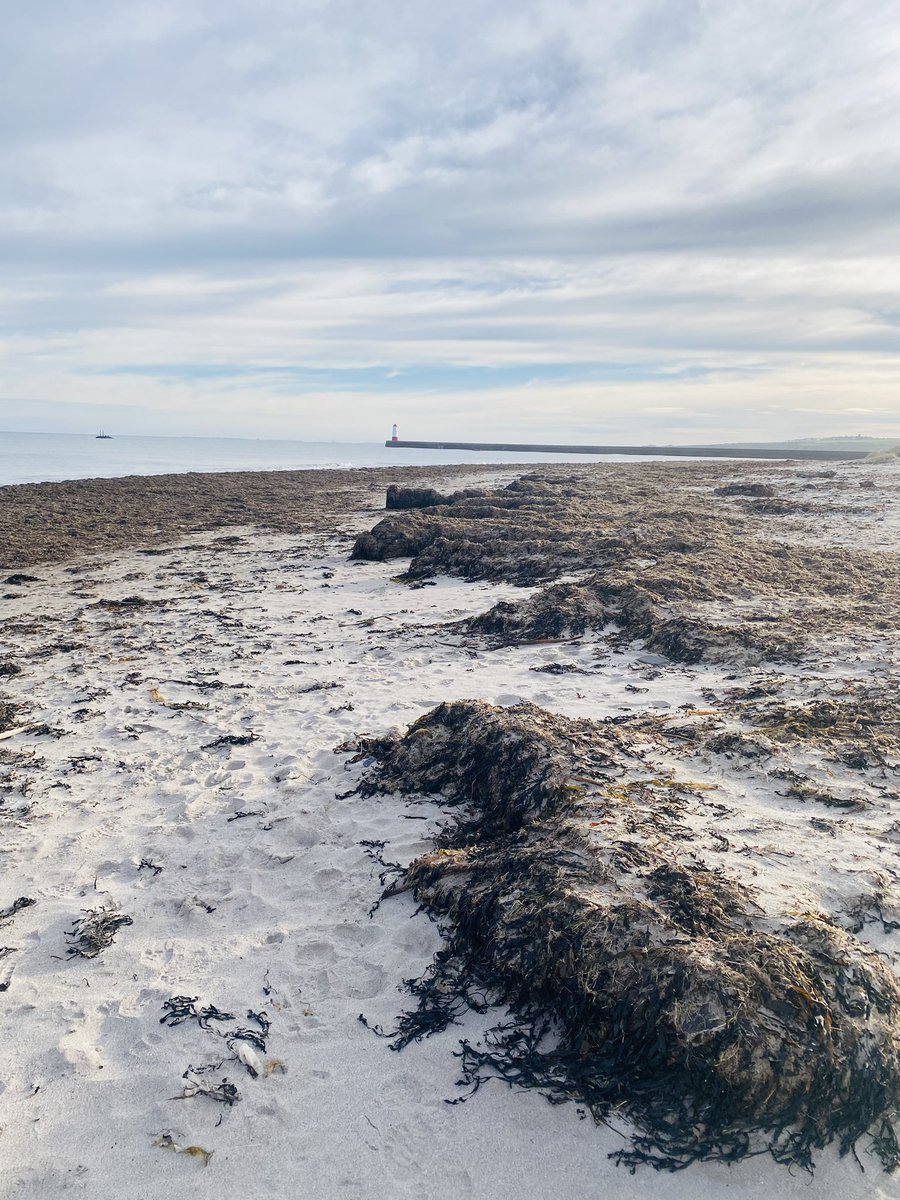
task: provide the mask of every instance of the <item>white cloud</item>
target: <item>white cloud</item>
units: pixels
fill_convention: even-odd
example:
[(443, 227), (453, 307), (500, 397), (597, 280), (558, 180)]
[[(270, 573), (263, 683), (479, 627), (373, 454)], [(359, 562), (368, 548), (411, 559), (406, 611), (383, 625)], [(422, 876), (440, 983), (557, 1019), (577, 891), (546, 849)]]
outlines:
[(6, 4), (7, 68), (0, 77), (0, 249), (7, 267), (0, 295), (0, 336), (7, 396), (163, 410), (194, 426), (218, 412), (239, 432), (264, 418), (288, 433), (297, 414), (367, 428), (386, 423), (379, 408), (408, 412), (418, 428), (439, 435), (457, 414), (486, 433), (502, 426), (590, 429), (600, 407), (639, 432), (659, 420), (725, 437), (756, 410), (779, 436), (799, 421), (841, 423), (841, 403), (874, 424), (895, 422), (899, 307), (894, 297), (900, 246), (900, 82), (896, 70), (900, 20), (887, 0), (860, 7), (845, 0), (760, 0), (751, 6), (716, 0), (673, 5), (637, 0), (606, 7), (569, 0), (460, 0), (449, 9), (390, 0), (203, 0), (187, 6), (159, 0), (74, 6), (55, 0), (36, 10)]

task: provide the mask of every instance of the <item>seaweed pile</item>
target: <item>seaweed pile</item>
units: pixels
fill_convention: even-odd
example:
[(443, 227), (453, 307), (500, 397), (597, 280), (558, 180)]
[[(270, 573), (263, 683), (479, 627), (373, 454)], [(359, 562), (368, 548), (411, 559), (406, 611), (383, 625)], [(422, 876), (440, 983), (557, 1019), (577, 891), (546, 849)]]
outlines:
[(765, 730), (768, 737), (780, 742), (801, 742), (822, 747), (843, 762), (862, 768), (869, 765), (900, 767), (900, 685), (896, 678), (858, 684), (848, 689), (849, 694), (842, 696), (827, 695), (801, 704), (775, 700), (762, 704), (755, 701), (744, 701), (736, 706), (737, 711), (752, 724)]
[(466, 632), (487, 635), (495, 646), (580, 637), (590, 631), (599, 632), (611, 622), (619, 629), (615, 641), (622, 643), (641, 638), (647, 649), (684, 664), (742, 659), (750, 663), (765, 659), (787, 662), (798, 661), (806, 644), (802, 632), (794, 629), (761, 629), (758, 624), (745, 623), (728, 625), (691, 615), (670, 615), (671, 595), (664, 594), (672, 585), (672, 580), (652, 581), (651, 585), (606, 583), (603, 576), (591, 575), (579, 583), (549, 585), (522, 602), (501, 601), (490, 610), (458, 626)]
[(463, 627), (466, 631), (488, 635), (499, 645), (524, 644), (533, 641), (582, 637), (590, 629), (602, 629), (611, 619), (610, 608), (604, 604), (604, 598), (587, 580), (584, 584), (560, 583), (549, 585), (523, 601), (500, 601), (493, 608), (464, 623)]
[(628, 797), (642, 763), (639, 746), (614, 724), (561, 718), (527, 703), (503, 710), (469, 701), (443, 704), (416, 722), (403, 736), (361, 740), (357, 751), (379, 763), (363, 781), (363, 792), (437, 793), (459, 812), (432, 850), (412, 863), (385, 893), (407, 890), (439, 921), (446, 942), (423, 977), (406, 984), (418, 1002), (388, 1035), (397, 1049), (450, 1025), (468, 1007), (506, 1006), (509, 1014), (477, 1044), (461, 1043), (462, 1082), (474, 1090), (489, 1077), (540, 1090), (553, 1102), (576, 1101), (600, 1123), (625, 1115), (636, 1127), (629, 1146), (612, 1156), (620, 1163), (676, 1170), (702, 1158), (732, 1161), (767, 1149), (777, 1161), (812, 1169), (812, 1152), (835, 1140), (845, 1154), (868, 1132), (872, 1151), (889, 1171), (900, 1164), (900, 1148), (892, 1125), (900, 1107), (900, 988), (877, 954), (821, 915), (766, 918), (748, 886), (690, 854), (678, 818), (678, 793), (698, 786), (675, 781), (655, 794), (645, 787), (640, 805)]
[(598, 565), (627, 543), (614, 536), (601, 536), (590, 524), (587, 500), (592, 490), (576, 486), (569, 477), (534, 475), (525, 476), (496, 491), (467, 491), (449, 496), (447, 504), (399, 513), (382, 519), (371, 532), (359, 534), (351, 553), (351, 558), (381, 561), (410, 556), (414, 558), (405, 577), (412, 582), (441, 572), (473, 579), (507, 579), (523, 585), (543, 581), (567, 569), (579, 569), (592, 560)]
[(400, 510), (417, 509), (449, 504), (452, 500), (450, 496), (440, 493), (436, 489), (427, 487), (417, 488), (403, 487), (392, 483), (387, 489), (386, 498), (386, 510)]
[[(528, 474), (503, 489), (432, 497), (428, 507), (394, 512), (357, 538), (351, 557), (383, 561), (410, 556), (403, 580), (417, 583), (441, 573), (472, 579), (502, 580), (519, 585), (549, 585), (521, 602), (504, 601), (464, 626), (465, 631), (488, 636), (495, 645), (580, 636), (614, 623), (624, 640), (642, 639), (649, 649), (676, 661), (798, 661), (806, 649), (809, 631), (875, 636), (900, 626), (900, 574), (893, 554), (787, 544), (772, 540), (771, 523), (754, 511), (785, 514), (797, 506), (770, 495), (772, 485), (740, 482), (708, 488), (722, 478), (722, 466), (680, 464), (677, 476), (670, 467), (648, 474), (611, 473), (609, 468), (583, 468), (575, 475)], [(742, 509), (721, 505), (716, 495), (751, 497)]]
[(72, 930), (67, 933), (68, 945), (67, 952), (70, 957), (75, 956), (90, 959), (98, 957), (102, 951), (112, 945), (120, 928), (134, 924), (132, 918), (122, 913), (114, 905), (86, 911), (74, 921)]

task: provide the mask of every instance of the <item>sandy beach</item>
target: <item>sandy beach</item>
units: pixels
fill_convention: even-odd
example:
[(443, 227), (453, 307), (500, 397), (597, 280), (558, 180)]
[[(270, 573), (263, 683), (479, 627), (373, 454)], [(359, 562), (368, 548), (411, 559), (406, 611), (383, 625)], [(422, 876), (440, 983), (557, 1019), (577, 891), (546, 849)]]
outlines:
[[(543, 1087), (509, 1088), (491, 1074), (462, 1104), (460, 1039), (475, 1045), (512, 1010), (506, 1002), (454, 1009), (454, 1023), (397, 1051), (373, 1027), (391, 1032), (415, 1001), (403, 981), (425, 978), (461, 911), (451, 881), (415, 872), (446, 849), (460, 810), (451, 775), (416, 776), (407, 753), (409, 727), (446, 702), (467, 701), (514, 713), (525, 703), (603, 746), (609, 762), (577, 771), (580, 808), (564, 818), (593, 844), (661, 856), (742, 895), (741, 936), (795, 941), (798, 920), (825, 931), (858, 974), (900, 979), (900, 709), (900, 461), (871, 464), (698, 463), (286, 472), (97, 480), (0, 489), (0, 820), (3, 826), (0, 908), (0, 1156), (4, 1197), (385, 1197), (589, 1200), (612, 1192), (626, 1198), (898, 1197), (900, 1185), (864, 1133), (843, 1156), (839, 1139), (813, 1151), (814, 1172), (774, 1162), (763, 1131), (735, 1161), (697, 1161), (675, 1174), (610, 1158), (633, 1144), (638, 1113), (625, 1098), (599, 1125), (584, 1102), (548, 1104)], [(384, 513), (386, 487), (435, 488), (446, 503)], [(635, 858), (614, 884), (643, 896), (657, 860)], [(886, 1063), (900, 1042), (887, 999), (874, 1018)], [(811, 1029), (831, 1030), (831, 1014), (803, 998)]]

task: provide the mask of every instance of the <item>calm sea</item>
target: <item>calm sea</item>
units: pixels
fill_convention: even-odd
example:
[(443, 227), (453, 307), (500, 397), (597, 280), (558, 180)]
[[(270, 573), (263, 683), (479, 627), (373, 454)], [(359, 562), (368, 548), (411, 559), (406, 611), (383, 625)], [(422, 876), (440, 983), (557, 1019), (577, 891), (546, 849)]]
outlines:
[(90, 435), (0, 433), (0, 485), (59, 480), (196, 472), (345, 468), (382, 466), (565, 461), (580, 462), (601, 461), (593, 456), (458, 451), (390, 450), (380, 443), (328, 443), (206, 438), (179, 438), (124, 436), (102, 441)]

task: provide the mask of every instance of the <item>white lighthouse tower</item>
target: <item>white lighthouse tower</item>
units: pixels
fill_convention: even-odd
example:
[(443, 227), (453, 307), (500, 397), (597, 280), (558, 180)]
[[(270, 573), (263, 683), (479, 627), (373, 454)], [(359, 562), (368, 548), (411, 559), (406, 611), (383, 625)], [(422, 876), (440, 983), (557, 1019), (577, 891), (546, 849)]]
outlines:
[(398, 426), (395, 422), (392, 427), (391, 442), (398, 442)]

